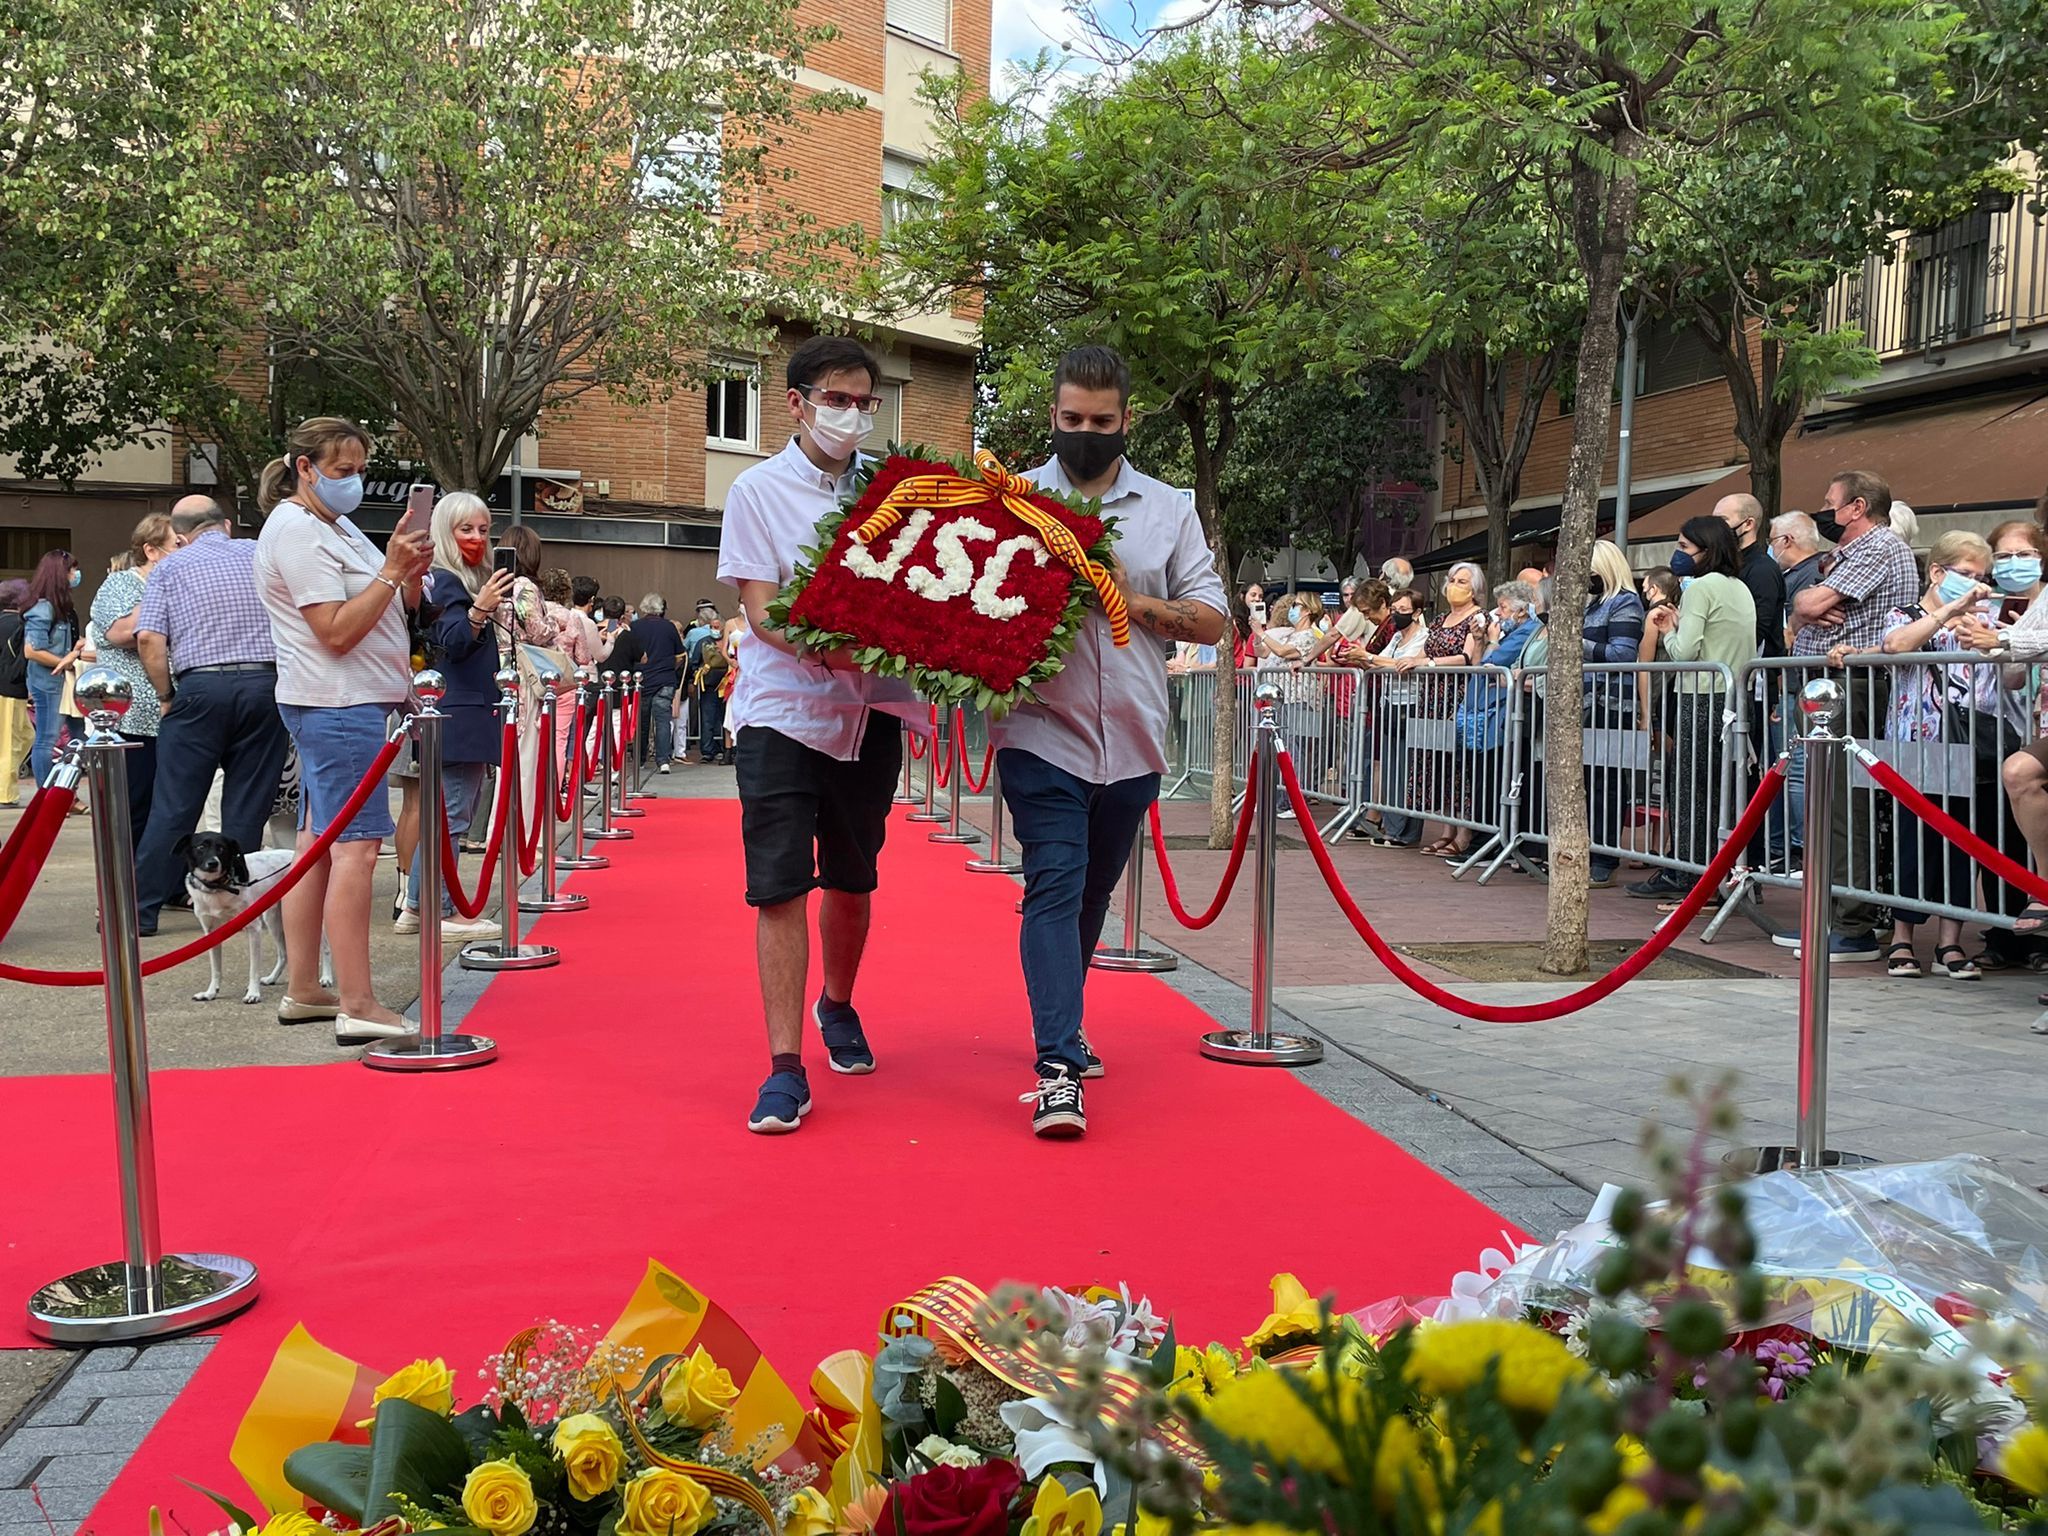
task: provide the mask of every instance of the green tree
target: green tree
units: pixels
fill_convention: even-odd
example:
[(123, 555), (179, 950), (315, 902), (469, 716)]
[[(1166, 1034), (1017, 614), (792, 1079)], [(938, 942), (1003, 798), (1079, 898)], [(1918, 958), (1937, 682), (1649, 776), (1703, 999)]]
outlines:
[[(1006, 99), (972, 101), (959, 83), (931, 82), (940, 143), (922, 175), (935, 200), (931, 216), (906, 224), (886, 253), (890, 301), (913, 310), (970, 293), (981, 299), (985, 341), (997, 362), (987, 382), (1012, 411), (1044, 420), (1050, 360), (1068, 343), (1088, 339), (1115, 346), (1131, 363), (1139, 409), (1178, 420), (1186, 431), (1188, 482), (1220, 569), (1229, 579), (1240, 555), (1221, 516), (1225, 484), (1247, 412), (1277, 378), (1346, 374), (1384, 354), (1385, 315), (1369, 295), (1399, 278), (1359, 221), (1359, 198), (1342, 170), (1308, 166), (1273, 153), (1310, 109), (1315, 81), (1244, 35), (1182, 38), (1106, 83), (1066, 92), (1041, 111), (1037, 78)], [(1235, 700), (1229, 647), (1221, 648), (1214, 754), (1219, 768), (1230, 763)], [(1212, 838), (1221, 846), (1230, 824), (1229, 774), (1219, 770), (1212, 800)], [(1220, 83), (1230, 83), (1230, 111), (1215, 108)]]
[(244, 335), (267, 338), (273, 360), (319, 364), (372, 386), (443, 485), (488, 488), (543, 412), (597, 389), (634, 401), (664, 394), (701, 367), (711, 349), (756, 350), (771, 312), (813, 312), (828, 294), (832, 246), (852, 233), (826, 230), (788, 206), (776, 149), (804, 115), (844, 104), (830, 93), (804, 97), (794, 79), (806, 47), (824, 34), (796, 24), (792, 0), (464, 0), (451, 8), (400, 0), (286, 0), (278, 6), (195, 0), (187, 19), (193, 126), (180, 146), (179, 227), (193, 264), (243, 302)]
[(220, 316), (180, 270), (177, 244), (165, 237), (175, 143), (186, 120), (175, 78), (182, 47), (175, 10), (149, 0), (6, 0), (0, 4), (0, 98), (9, 104), (0, 132), (0, 453), (14, 454), (22, 477), (71, 480), (96, 452), (150, 437), (180, 385), (209, 355), (209, 332)]

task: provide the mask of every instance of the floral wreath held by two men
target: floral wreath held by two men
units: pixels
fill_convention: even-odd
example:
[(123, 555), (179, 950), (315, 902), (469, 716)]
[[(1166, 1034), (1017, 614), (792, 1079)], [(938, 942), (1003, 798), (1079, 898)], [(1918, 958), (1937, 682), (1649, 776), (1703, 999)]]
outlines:
[(931, 700), (1001, 713), (1033, 696), (1033, 687), (1057, 674), (1075, 643), (1090, 597), (1101, 605), (1118, 645), (1128, 643), (1129, 617), (1109, 565), (1116, 523), (1086, 504), (1040, 489), (982, 450), (971, 465), (912, 448), (858, 468), (848, 504), (819, 523), (817, 547), (806, 550), (792, 581), (769, 608), (769, 617), (797, 642), (820, 649), (848, 646), (863, 670), (904, 679)]

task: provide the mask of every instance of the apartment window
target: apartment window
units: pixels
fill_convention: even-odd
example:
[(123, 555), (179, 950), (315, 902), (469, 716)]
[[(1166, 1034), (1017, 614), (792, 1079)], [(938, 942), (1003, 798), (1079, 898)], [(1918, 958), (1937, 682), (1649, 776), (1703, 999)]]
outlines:
[(883, 154), (881, 206), (881, 230), (885, 240), (892, 238), (906, 222), (921, 217), (929, 211), (935, 200), (919, 180), (922, 163), (910, 157), (885, 150)]
[(883, 401), (874, 419), (873, 429), (868, 439), (868, 452), (878, 452), (884, 444), (900, 444), (902, 437), (903, 384), (886, 382), (877, 386), (876, 391)]
[(642, 180), (642, 194), (651, 200), (677, 199), (696, 204), (714, 213), (720, 209), (722, 200), (722, 117), (714, 117), (706, 128), (687, 131), (672, 138), (659, 154), (652, 157)]
[(1977, 210), (1930, 233), (1912, 237), (1907, 248), (1908, 267), (1905, 298), (1904, 339), (1906, 346), (1934, 345), (1969, 338), (1985, 328), (1991, 263), (1991, 214)]
[(885, 20), (888, 26), (944, 49), (950, 47), (950, 0), (886, 0)]
[(1689, 325), (1663, 318), (1638, 325), (1637, 392), (1640, 397), (1677, 389), (1721, 378), (1721, 369), (1710, 346)]
[(757, 443), (759, 408), (759, 371), (756, 365), (730, 360), (728, 374), (710, 381), (706, 389), (707, 415), (707, 447), (752, 450)]

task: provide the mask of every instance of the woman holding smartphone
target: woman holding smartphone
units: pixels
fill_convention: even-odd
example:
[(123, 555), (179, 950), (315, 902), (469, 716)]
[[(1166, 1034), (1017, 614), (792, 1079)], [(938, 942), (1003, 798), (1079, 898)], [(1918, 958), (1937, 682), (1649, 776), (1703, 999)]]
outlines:
[[(423, 596), (431, 617), (422, 627), (430, 664), (442, 673), (447, 689), (439, 708), (448, 718), (442, 730), (442, 782), (445, 816), (450, 829), (467, 828), (476, 812), (487, 769), (501, 761), (497, 676), (500, 652), (495, 615), (512, 594), (515, 577), (507, 561), (493, 562), (490, 511), (480, 497), (468, 492), (453, 492), (439, 499), (430, 518), (433, 561)], [(440, 919), (443, 939), (468, 940), (498, 936), (499, 923), (486, 917), (467, 921), (455, 914), (451, 895), (443, 884)], [(421, 857), (415, 849), (404, 904), (393, 927), (399, 933), (417, 933), (421, 920), (418, 909)], [(420, 840), (441, 835), (437, 827), (422, 826)]]

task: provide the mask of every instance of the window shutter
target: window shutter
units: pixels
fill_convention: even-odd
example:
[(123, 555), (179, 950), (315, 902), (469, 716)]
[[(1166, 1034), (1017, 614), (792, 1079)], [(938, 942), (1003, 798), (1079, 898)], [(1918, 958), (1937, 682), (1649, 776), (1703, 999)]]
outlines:
[(886, 0), (886, 24), (943, 48), (949, 47), (950, 0)]

